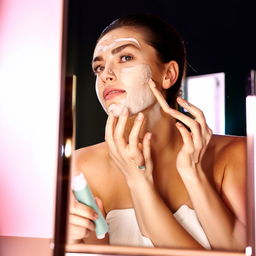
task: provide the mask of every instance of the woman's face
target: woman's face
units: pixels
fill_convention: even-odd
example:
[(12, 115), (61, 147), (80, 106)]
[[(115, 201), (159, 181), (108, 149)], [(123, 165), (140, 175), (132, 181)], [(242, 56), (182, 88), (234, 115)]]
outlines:
[(96, 90), (98, 98), (106, 112), (113, 111), (115, 116), (119, 116), (125, 106), (128, 108), (131, 114), (135, 114), (148, 108), (157, 102), (156, 101), (149, 87), (148, 83), (151, 76), (156, 82), (161, 77), (161, 73), (157, 59), (155, 49), (146, 43), (139, 31), (128, 27), (123, 27), (111, 31), (101, 38), (97, 44), (95, 49), (92, 63), (92, 67), (97, 77), (96, 80)]

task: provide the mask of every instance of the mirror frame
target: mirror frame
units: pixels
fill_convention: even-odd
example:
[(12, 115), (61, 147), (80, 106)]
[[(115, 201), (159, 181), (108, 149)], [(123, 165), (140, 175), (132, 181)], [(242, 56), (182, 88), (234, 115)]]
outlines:
[[(202, 256), (244, 256), (253, 255), (251, 252), (255, 250), (255, 238), (254, 234), (255, 232), (253, 223), (255, 218), (254, 207), (254, 200), (249, 200), (251, 197), (247, 196), (248, 199), (247, 205), (248, 213), (248, 224), (251, 228), (248, 231), (247, 235), (248, 247), (246, 247), (244, 252), (230, 251), (197, 250), (160, 248), (138, 247), (133, 247), (123, 246), (83, 244), (66, 245), (66, 240), (68, 215), (69, 193), (71, 160), (70, 156), (65, 155), (65, 149), (63, 152), (67, 142), (71, 140), (74, 148), (75, 140), (74, 118), (75, 116), (75, 100), (74, 93), (76, 86), (76, 81), (75, 77), (67, 76), (65, 80), (65, 84), (63, 89), (61, 115), (63, 119), (60, 131), (60, 146), (59, 163), (57, 185), (56, 219), (55, 240), (55, 245), (54, 256), (66, 255), (64, 253), (86, 253), (98, 255), (155, 255), (164, 256), (168, 255), (187, 256), (191, 256), (195, 255)], [(247, 188), (247, 195), (254, 195), (255, 192), (254, 187), (254, 171), (251, 163), (251, 159), (248, 154), (248, 166), (251, 165), (248, 169), (249, 174), (247, 178), (248, 185)], [(248, 146), (248, 152), (250, 152), (250, 150)], [(250, 147), (253, 146), (251, 142)]]
[[(56, 203), (54, 242), (53, 256), (63, 256), (67, 253), (88, 253), (98, 255), (164, 255), (191, 256), (195, 255), (202, 256), (243, 256), (252, 255), (255, 251), (255, 214), (254, 210), (255, 204), (254, 200), (250, 200), (249, 195), (253, 195), (253, 199), (255, 199), (254, 177), (254, 168), (251, 164), (255, 162), (248, 157), (248, 171), (247, 180), (248, 184), (247, 189), (247, 196), (248, 200), (247, 205), (248, 228), (247, 237), (247, 246), (244, 252), (227, 251), (193, 250), (158, 248), (136, 247), (105, 245), (82, 245), (78, 244), (72, 245), (66, 245), (67, 226), (68, 216), (69, 192), (70, 178), (71, 156), (67, 156), (64, 151), (67, 141), (71, 140), (74, 146), (73, 122), (72, 91), (73, 78), (66, 76), (67, 35), (67, 13), (68, 0), (63, 0), (63, 29), (62, 52), (61, 85), (60, 116), (59, 137), (58, 160), (57, 180)], [(247, 148), (249, 153), (250, 148)]]
[(96, 254), (97, 256), (102, 255), (118, 255), (122, 256), (127, 255), (146, 255), (150, 256), (154, 255), (163, 256), (201, 256), (245, 256), (246, 254), (242, 252), (220, 251), (203, 250), (181, 249), (158, 248), (140, 247), (115, 246), (109, 245), (79, 245), (70, 245), (66, 246), (66, 251), (70, 253), (85, 253)]

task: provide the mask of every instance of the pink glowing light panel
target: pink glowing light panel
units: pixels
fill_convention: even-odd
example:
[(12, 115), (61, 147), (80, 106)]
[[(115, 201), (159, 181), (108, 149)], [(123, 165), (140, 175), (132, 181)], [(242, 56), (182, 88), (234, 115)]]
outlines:
[(62, 13), (62, 0), (41, 0), (37, 1), (29, 0), (2, 0), (0, 4), (0, 137), (0, 221), (0, 236), (53, 237), (56, 177), (57, 157), (58, 128), (60, 85)]

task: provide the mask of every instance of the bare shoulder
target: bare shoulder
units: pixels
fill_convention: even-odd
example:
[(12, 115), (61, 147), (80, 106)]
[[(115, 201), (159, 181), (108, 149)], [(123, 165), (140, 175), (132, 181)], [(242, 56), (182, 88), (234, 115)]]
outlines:
[(247, 161), (246, 152), (246, 137), (234, 136), (214, 136), (211, 143), (211, 147), (215, 148), (215, 154), (214, 173), (215, 184), (216, 184), (221, 197), (225, 201), (227, 205), (242, 223), (245, 223), (246, 216), (245, 216), (246, 186), (246, 159)]
[(82, 169), (92, 166), (94, 167), (96, 164), (96, 166), (100, 164), (105, 160), (107, 160), (107, 146), (105, 142), (101, 143), (86, 147), (75, 150), (73, 155), (72, 156), (72, 157), (74, 161), (75, 168)]
[(79, 149), (74, 152), (72, 156), (72, 173), (78, 173), (82, 172), (85, 176), (91, 188), (95, 195), (100, 196), (101, 192), (101, 189), (105, 184), (108, 179), (109, 163), (108, 153), (107, 146), (105, 142), (101, 143)]
[(213, 136), (209, 145), (209, 149), (206, 156), (212, 160), (213, 172), (214, 182), (218, 184), (219, 190), (224, 176), (226, 170), (231, 171), (237, 175), (239, 173), (245, 172), (246, 162), (246, 137), (241, 136), (219, 135), (213, 135)]
[[(217, 165), (232, 166), (236, 165), (234, 166), (238, 167), (237, 164), (239, 164), (239, 166), (244, 165), (246, 160), (246, 137), (241, 136), (219, 135), (214, 135), (211, 142), (211, 147), (215, 148), (215, 154), (217, 155), (216, 162)], [(218, 173), (218, 170), (214, 170), (217, 171)]]
[(214, 135), (216, 141), (218, 141), (223, 142), (223, 146), (224, 144), (226, 150), (234, 152), (238, 150), (245, 150), (246, 146), (246, 137), (244, 136), (240, 136), (222, 135)]

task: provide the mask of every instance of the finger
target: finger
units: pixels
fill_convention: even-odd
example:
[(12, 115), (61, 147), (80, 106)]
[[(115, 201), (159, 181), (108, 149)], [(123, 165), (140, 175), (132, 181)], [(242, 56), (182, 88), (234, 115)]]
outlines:
[(94, 197), (97, 205), (101, 212), (105, 214), (105, 211), (102, 200), (98, 197), (94, 196), (96, 197)]
[[(157, 99), (160, 105), (165, 112), (170, 114), (175, 118), (184, 123), (190, 128), (193, 134), (193, 138), (195, 143), (196, 148), (200, 149), (202, 145), (201, 140), (201, 129), (198, 129), (201, 127), (198, 127), (198, 123), (189, 117), (178, 111), (169, 107), (169, 106), (165, 99), (159, 90), (157, 89), (155, 84), (153, 80), (152, 79), (149, 81), (149, 85), (153, 93)], [(185, 103), (185, 102), (182, 102), (184, 107)]]
[(184, 144), (183, 148), (189, 153), (194, 153), (194, 144), (192, 140), (191, 135), (189, 131), (187, 129), (182, 123), (178, 122), (177, 121), (176, 126), (178, 129), (182, 137), (183, 142)]
[[(69, 192), (69, 199), (70, 200), (69, 203), (70, 201), (69, 205), (71, 209), (71, 206), (75, 206), (77, 203), (77, 201), (75, 197), (72, 189), (70, 189)], [(72, 177), (74, 176), (73, 174)]]
[(143, 113), (139, 113), (136, 118), (130, 134), (129, 137), (129, 148), (134, 150), (138, 148), (139, 140), (139, 136), (140, 130), (142, 126), (144, 118), (144, 117)]
[(194, 116), (195, 120), (199, 122), (201, 125), (202, 129), (207, 129), (208, 127), (204, 114), (200, 109), (195, 106), (184, 99), (180, 97), (178, 97), (177, 100), (178, 104), (188, 111), (188, 112)]
[(70, 209), (70, 213), (76, 215), (86, 218), (90, 219), (91, 220), (96, 220), (98, 217), (97, 213), (90, 207), (78, 202), (74, 202)]
[(184, 114), (172, 108), (171, 109), (163, 96), (159, 90), (157, 89), (155, 84), (153, 80), (151, 79), (149, 82), (150, 87), (153, 93), (157, 99), (160, 105), (164, 111), (165, 112), (172, 115), (175, 118), (184, 123), (188, 126), (189, 126), (189, 124), (192, 119)]
[(178, 104), (180, 105), (188, 111), (194, 116), (196, 121), (200, 124), (201, 136), (203, 136), (205, 140), (203, 140), (203, 143), (207, 145), (210, 140), (212, 135), (212, 131), (207, 124), (205, 116), (203, 112), (198, 108), (192, 104), (187, 102), (186, 100), (180, 97), (178, 97), (177, 100)]
[(114, 132), (113, 132), (115, 128), (117, 120), (117, 118), (112, 114), (114, 113), (110, 112), (109, 113), (106, 124), (105, 129), (105, 139), (108, 143), (109, 142), (113, 141), (113, 136)]
[(95, 231), (95, 225), (91, 220), (75, 215), (70, 215), (69, 218), (69, 223), (73, 225), (87, 229), (91, 231)]
[(155, 82), (151, 79), (150, 78), (149, 85), (149, 86), (151, 90), (156, 98), (158, 102), (162, 108), (164, 112), (169, 113), (170, 108), (168, 104), (162, 94), (157, 88)]
[(105, 132), (105, 141), (106, 141), (109, 148), (109, 152), (111, 153), (112, 152), (115, 156), (117, 152), (116, 148), (116, 145), (114, 141), (114, 132), (116, 125), (117, 119), (113, 114), (112, 112), (109, 112), (109, 115), (106, 123)]
[(128, 118), (128, 109), (129, 108), (125, 107), (124, 108), (121, 115), (119, 117), (116, 127), (114, 131), (114, 140), (116, 144), (117, 144), (119, 148), (123, 148), (126, 147), (127, 144), (125, 140), (124, 135), (126, 125)]
[(200, 123), (188, 116), (176, 110), (172, 109), (171, 111), (170, 109), (170, 114), (176, 119), (181, 122), (177, 122), (179, 123), (182, 123), (186, 125), (190, 130), (193, 137), (193, 140), (197, 148), (200, 148), (202, 144), (202, 136)]
[(72, 243), (75, 240), (80, 240), (88, 236), (89, 232), (87, 229), (77, 226), (73, 225), (70, 225), (68, 232), (68, 243)]
[(153, 167), (153, 165), (151, 155), (151, 140), (152, 134), (150, 133), (146, 133), (143, 139), (143, 154), (144, 156), (146, 169), (152, 171)]

